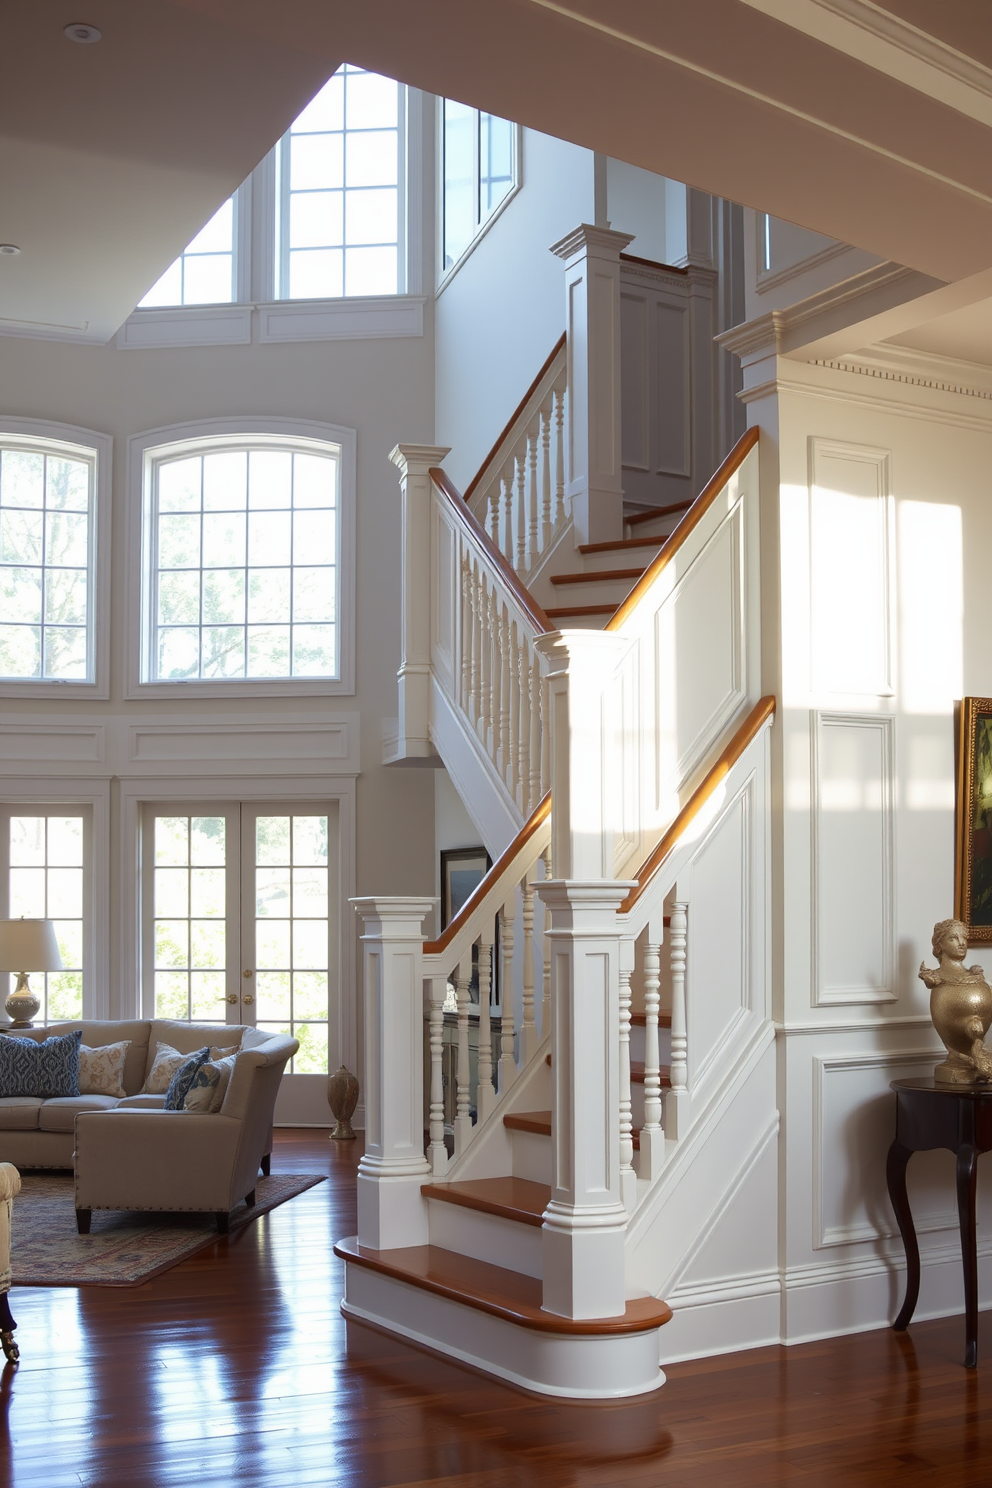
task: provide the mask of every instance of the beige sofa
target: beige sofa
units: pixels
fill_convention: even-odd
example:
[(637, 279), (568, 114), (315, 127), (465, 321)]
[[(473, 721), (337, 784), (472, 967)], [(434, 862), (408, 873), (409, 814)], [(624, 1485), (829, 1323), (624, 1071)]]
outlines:
[[(81, 1028), (84, 1044), (94, 1047), (130, 1039), (123, 1075), (124, 1098), (90, 1095), (42, 1100), (22, 1097), (0, 1098), (0, 1158), (22, 1167), (74, 1167), (77, 1217), (80, 1233), (88, 1232), (92, 1208), (213, 1212), (224, 1231), (230, 1210), (244, 1198), (252, 1204), (259, 1170), (268, 1173), (274, 1106), (284, 1068), (299, 1046), (295, 1039), (242, 1026), (195, 1024), (159, 1020), (123, 1022), (73, 1022), (17, 1032), (36, 1039)], [(217, 1114), (164, 1111), (164, 1097), (140, 1094), (159, 1041), (186, 1053), (207, 1045), (240, 1046), (223, 1102)]]

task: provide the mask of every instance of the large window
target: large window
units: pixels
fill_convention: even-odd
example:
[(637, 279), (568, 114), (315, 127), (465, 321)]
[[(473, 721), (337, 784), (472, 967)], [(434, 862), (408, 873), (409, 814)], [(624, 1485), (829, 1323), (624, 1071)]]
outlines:
[[(140, 308), (182, 307), (234, 301), (254, 294), (262, 300), (395, 295), (406, 292), (406, 89), (393, 80), (346, 64), (328, 81), (253, 175), (253, 192), (245, 184), (216, 213), (140, 302)], [(253, 239), (261, 259), (253, 267), (244, 261)], [(240, 221), (252, 211), (257, 216), (250, 233)]]
[(510, 122), (449, 99), (441, 102), (441, 205), (442, 273), (449, 271), (464, 254), (484, 226), (517, 183), (517, 147), (515, 126)]
[[(83, 1014), (84, 930), (89, 917), (85, 900), (87, 892), (86, 860), (88, 847), (89, 815), (82, 808), (29, 806), (18, 807), (0, 806), (0, 918), (53, 919), (63, 965), (62, 972), (33, 973), (30, 986), (42, 1004), (37, 1021), (42, 1022), (81, 1018)], [(0, 989), (0, 1004), (14, 986), (17, 977), (3, 973)]]
[(95, 533), (96, 451), (54, 441), (39, 441), (0, 432), (0, 680), (47, 682), (93, 682), (95, 671)]

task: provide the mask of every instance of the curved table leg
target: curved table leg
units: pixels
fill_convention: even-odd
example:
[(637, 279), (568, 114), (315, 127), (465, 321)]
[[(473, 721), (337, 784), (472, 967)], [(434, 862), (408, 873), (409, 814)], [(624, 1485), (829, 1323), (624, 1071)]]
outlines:
[(977, 1364), (978, 1301), (976, 1217), (977, 1152), (975, 1146), (963, 1146), (957, 1153), (957, 1187), (964, 1279), (966, 1336), (965, 1368), (975, 1368)]
[(905, 1331), (912, 1317), (918, 1300), (920, 1285), (920, 1253), (906, 1188), (906, 1170), (912, 1151), (895, 1140), (889, 1149), (886, 1167), (888, 1193), (898, 1223), (906, 1254), (907, 1270), (907, 1283), (905, 1300), (893, 1326), (896, 1331)]

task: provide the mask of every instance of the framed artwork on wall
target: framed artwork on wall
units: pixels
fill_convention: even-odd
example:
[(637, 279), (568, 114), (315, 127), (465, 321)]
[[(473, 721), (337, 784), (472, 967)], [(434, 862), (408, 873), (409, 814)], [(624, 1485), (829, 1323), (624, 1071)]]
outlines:
[(956, 791), (957, 800), (955, 856), (956, 867), (955, 916), (967, 925), (970, 943), (992, 943), (992, 698), (965, 697), (961, 703)]
[(442, 932), (459, 911), (491, 867), (491, 859), (483, 846), (445, 850), (440, 853), (441, 881), (441, 926)]

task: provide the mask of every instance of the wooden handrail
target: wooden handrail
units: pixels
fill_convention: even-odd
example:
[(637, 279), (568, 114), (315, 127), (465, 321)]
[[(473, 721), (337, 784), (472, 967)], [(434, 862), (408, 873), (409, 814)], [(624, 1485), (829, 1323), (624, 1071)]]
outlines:
[(544, 611), (525, 587), (512, 567), (490, 538), (447, 475), (440, 467), (431, 467), (429, 474), (438, 493), (443, 496), (463, 533), (475, 547), (479, 555), (492, 568), (496, 570), (505, 586), (513, 595), (517, 603), (540, 634), (552, 632), (555, 628)]
[(474, 477), (465, 490), (464, 501), (469, 502), (504, 442), (507, 438), (542, 380), (566, 343), (566, 335), (564, 331), (522, 398)]
[(658, 555), (608, 622), (605, 628), (608, 632), (619, 630), (691, 533), (750, 452), (758, 444), (759, 432), (755, 426), (744, 434), (665, 541)]
[(552, 801), (551, 792), (548, 791), (517, 835), (492, 866), (445, 929), (438, 940), (424, 943), (423, 950), (424, 955), (437, 955), (445, 950), (467, 925), (473, 914), (492, 886), (533, 836), (550, 814)]
[(629, 263), (684, 276), (688, 274), (688, 266), (678, 266), (622, 252), (619, 256), (621, 264)]
[(694, 819), (767, 721), (776, 711), (776, 698), (768, 694), (757, 703), (655, 848), (638, 870), (635, 876), (637, 881), (620, 905), (620, 913), (627, 914), (634, 907)]

